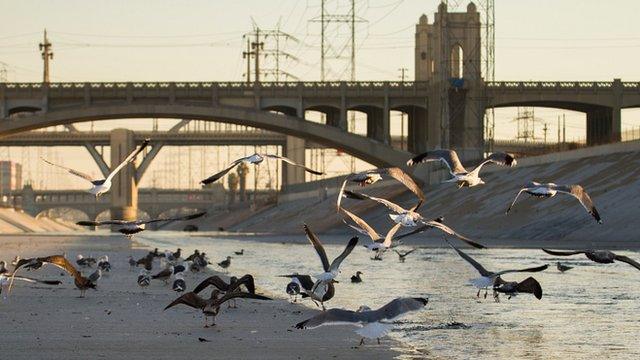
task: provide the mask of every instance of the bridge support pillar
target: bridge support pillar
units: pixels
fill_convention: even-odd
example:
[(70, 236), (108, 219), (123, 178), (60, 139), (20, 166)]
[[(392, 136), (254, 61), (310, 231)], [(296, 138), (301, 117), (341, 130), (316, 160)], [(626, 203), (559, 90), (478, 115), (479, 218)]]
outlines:
[(614, 109), (607, 107), (600, 107), (587, 111), (587, 131), (586, 137), (588, 146), (596, 145), (619, 141), (621, 136), (621, 123), (620, 119), (621, 115), (620, 108)]
[(415, 154), (425, 152), (429, 149), (430, 132), (428, 132), (428, 118), (427, 110), (419, 107), (411, 107), (409, 111), (407, 111), (408, 119), (408, 134), (407, 139), (408, 151)]
[(367, 116), (367, 137), (380, 141), (386, 144), (390, 144), (389, 117), (388, 111), (385, 116), (385, 110), (381, 108), (370, 107), (364, 110)]
[[(134, 220), (137, 218), (138, 190), (134, 164), (128, 164), (113, 178), (112, 185), (110, 192), (111, 198), (111, 218), (115, 220)], [(113, 169), (127, 157), (136, 147), (133, 131), (125, 129), (114, 129), (110, 135), (111, 163), (111, 169)]]
[(335, 127), (339, 128), (347, 132), (346, 109), (343, 116), (341, 109), (330, 108), (325, 111), (326, 117), (326, 124)]
[[(283, 155), (288, 158), (299, 164), (305, 164), (305, 140), (292, 136), (286, 136), (286, 143), (284, 148)], [(286, 186), (305, 182), (305, 171), (301, 168), (288, 165), (283, 162), (282, 169), (282, 187), (286, 189)]]

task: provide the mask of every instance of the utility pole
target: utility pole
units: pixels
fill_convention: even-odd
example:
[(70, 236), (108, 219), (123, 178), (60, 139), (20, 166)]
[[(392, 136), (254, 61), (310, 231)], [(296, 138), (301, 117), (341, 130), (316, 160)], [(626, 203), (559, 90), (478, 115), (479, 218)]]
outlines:
[(547, 140), (547, 136), (548, 126), (546, 122), (545, 122), (543, 127), (544, 137), (544, 143), (546, 146)]
[(255, 68), (254, 72), (255, 84), (259, 84), (260, 80), (260, 52), (264, 47), (264, 42), (260, 42), (260, 30), (257, 26), (254, 33), (255, 37), (255, 41), (251, 43), (251, 48), (254, 53), (254, 62)]
[(563, 140), (563, 144), (566, 143), (566, 129), (565, 114), (563, 114), (562, 117), (562, 124)]
[(43, 79), (43, 83), (50, 83), (49, 60), (53, 58), (53, 53), (51, 50), (52, 44), (49, 42), (46, 29), (44, 31), (44, 42), (39, 44), (39, 46), (44, 64)]
[[(405, 113), (401, 111), (401, 149), (404, 150), (405, 148), (405, 136), (404, 131), (405, 117)], [(398, 70), (401, 72), (400, 78), (402, 84), (404, 84), (406, 76), (406, 71), (407, 73), (408, 69), (403, 67)]]
[(251, 74), (251, 56), (255, 54), (251, 51), (251, 42), (248, 36), (247, 38), (247, 50), (243, 52), (243, 58), (246, 58), (247, 62), (246, 77), (246, 81), (248, 86), (250, 85), (251, 81), (250, 72)]

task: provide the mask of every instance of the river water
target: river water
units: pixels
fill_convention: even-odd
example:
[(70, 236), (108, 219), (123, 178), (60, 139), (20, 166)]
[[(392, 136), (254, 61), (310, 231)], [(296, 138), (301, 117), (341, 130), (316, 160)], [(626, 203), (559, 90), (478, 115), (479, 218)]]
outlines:
[[(527, 267), (548, 263), (552, 265), (546, 272), (531, 274), (508, 274), (505, 280), (520, 281), (532, 274), (542, 285), (544, 293), (541, 301), (527, 294), (508, 299), (502, 295), (500, 303), (494, 302), (492, 296), (476, 298), (476, 290), (468, 284), (468, 279), (479, 276), (476, 271), (449, 248), (420, 248), (408, 256), (405, 263), (400, 263), (396, 254), (388, 251), (383, 261), (372, 261), (370, 253), (360, 246), (343, 262), (335, 297), (326, 304), (328, 308), (339, 307), (354, 309), (363, 304), (376, 308), (398, 296), (429, 297), (426, 309), (401, 319), (390, 336), (402, 343), (403, 358), (480, 358), (557, 359), (640, 358), (640, 300), (639, 271), (624, 263), (606, 265), (592, 263), (582, 256), (562, 258), (561, 263), (576, 267), (563, 274), (555, 269), (557, 259), (535, 249), (463, 249), (491, 271)], [(135, 239), (146, 245), (163, 249), (181, 247), (184, 254), (189, 254), (196, 248), (207, 253), (212, 263), (220, 262), (228, 255), (233, 256), (230, 274), (241, 275), (248, 273), (254, 274), (258, 287), (287, 298), (284, 288), (289, 280), (276, 275), (289, 273), (316, 274), (321, 272), (320, 261), (311, 245), (260, 241), (260, 237), (239, 240), (189, 236), (182, 233), (148, 232)], [(342, 251), (345, 246), (326, 244), (326, 250), (330, 261)], [(362, 283), (352, 284), (349, 278), (358, 270), (364, 273)], [(623, 251), (619, 252), (640, 261), (640, 253)], [(244, 249), (244, 256), (235, 256), (232, 252)], [(360, 339), (354, 332), (354, 343)], [(294, 324), (281, 324), (288, 328)], [(316, 306), (305, 300), (309, 306)]]

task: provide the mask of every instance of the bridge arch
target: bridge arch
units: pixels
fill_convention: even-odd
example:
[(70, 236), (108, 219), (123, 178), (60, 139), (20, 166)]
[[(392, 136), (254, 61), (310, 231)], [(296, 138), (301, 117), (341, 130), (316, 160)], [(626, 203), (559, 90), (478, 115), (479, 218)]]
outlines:
[(173, 104), (118, 104), (116, 105), (97, 105), (88, 107), (54, 110), (14, 119), (5, 119), (0, 121), (0, 134), (7, 135), (35, 129), (78, 122), (132, 118), (188, 118), (198, 120), (223, 122), (256, 127), (310, 140), (326, 146), (339, 149), (374, 165), (379, 167), (394, 166), (402, 166), (410, 154), (406, 152), (394, 149), (390, 146), (369, 138), (352, 134), (337, 128), (307, 121), (302, 118), (286, 115), (282, 115), (256, 110), (238, 107)]

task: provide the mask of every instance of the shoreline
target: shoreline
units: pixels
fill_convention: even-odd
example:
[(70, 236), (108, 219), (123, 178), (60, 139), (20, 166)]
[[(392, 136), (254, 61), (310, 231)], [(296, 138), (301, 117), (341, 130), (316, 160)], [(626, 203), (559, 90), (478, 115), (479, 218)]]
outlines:
[[(71, 278), (52, 265), (36, 271), (19, 273), (41, 279), (59, 279), (64, 283), (56, 287), (18, 283), (7, 300), (0, 300), (0, 322), (12, 325), (15, 331), (7, 332), (0, 339), (3, 354), (9, 358), (41, 358), (43, 353), (48, 353), (47, 358), (58, 359), (114, 358), (120, 356), (133, 359), (165, 359), (180, 357), (200, 357), (203, 353), (222, 358), (319, 358), (395, 358), (401, 354), (395, 350), (404, 346), (395, 340), (385, 337), (381, 346), (369, 341), (365, 347), (355, 348), (359, 340), (352, 327), (335, 326), (303, 331), (292, 329), (294, 324), (319, 312), (304, 305), (295, 307), (279, 295), (272, 301), (238, 300), (239, 309), (227, 309), (223, 306), (213, 328), (204, 329), (202, 316), (198, 310), (182, 306), (163, 311), (164, 306), (179, 296), (168, 287), (155, 279), (147, 289), (141, 290), (136, 283), (138, 270), (130, 271), (126, 256), (141, 257), (149, 250), (145, 245), (118, 235), (76, 234), (72, 236), (35, 234), (21, 234), (1, 239), (2, 259), (10, 263), (16, 254), (26, 257), (47, 255), (64, 252), (72, 262), (77, 253), (94, 256), (108, 255), (114, 270), (100, 278), (97, 291), (88, 291), (86, 298), (76, 298), (79, 294)], [(190, 290), (204, 278), (219, 273), (210, 269), (205, 272), (185, 275)], [(54, 331), (43, 323), (56, 325)], [(96, 268), (83, 271), (87, 276)], [(151, 274), (159, 271), (155, 264)], [(256, 283), (260, 288), (260, 280), (257, 276)]]

